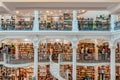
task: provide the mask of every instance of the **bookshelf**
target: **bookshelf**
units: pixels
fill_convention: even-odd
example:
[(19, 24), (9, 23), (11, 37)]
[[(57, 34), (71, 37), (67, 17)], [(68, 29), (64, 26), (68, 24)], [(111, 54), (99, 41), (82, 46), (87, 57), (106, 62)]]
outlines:
[(90, 80), (95, 80), (95, 71), (94, 66), (77, 66), (77, 80), (83, 80), (86, 75)]
[(60, 54), (64, 55), (63, 56), (62, 55), (63, 59), (67, 61), (68, 59), (68, 61), (71, 60), (72, 50), (72, 44), (70, 42), (66, 43), (62, 42), (64, 41), (57, 42), (55, 41), (53, 42), (46, 41), (44, 42), (39, 43), (39, 47), (38, 51), (39, 57), (39, 61), (44, 59), (49, 60), (49, 55), (52, 54), (52, 60), (57, 61), (58, 59), (58, 55)]
[(120, 66), (116, 66), (116, 80), (120, 80)]
[(7, 80), (9, 77), (10, 80), (14, 80), (25, 79), (23, 80), (29, 79), (30, 80), (31, 77), (32, 79), (33, 72), (33, 68), (31, 67), (15, 68), (9, 68), (2, 65), (0, 65), (0, 80), (5, 80), (3, 79)]
[(34, 54), (33, 56), (34, 52), (33, 45), (32, 43), (19, 43), (17, 49), (18, 47), (18, 55), (23, 58), (26, 59), (24, 58), (32, 59), (33, 61)]
[(99, 71), (98, 75), (99, 73), (98, 79), (101, 79), (100, 70), (103, 70), (104, 72), (104, 78), (105, 80), (109, 80), (110, 78), (110, 66), (108, 65), (104, 66), (98, 66), (98, 73)]
[(52, 76), (49, 69), (50, 69), (50, 65), (39, 65), (38, 68), (38, 80), (58, 80)]
[[(68, 76), (68, 80), (72, 80), (72, 65), (61, 65), (60, 68), (60, 75), (65, 79), (67, 79), (67, 76)], [(68, 70), (68, 74), (67, 74), (67, 70)]]

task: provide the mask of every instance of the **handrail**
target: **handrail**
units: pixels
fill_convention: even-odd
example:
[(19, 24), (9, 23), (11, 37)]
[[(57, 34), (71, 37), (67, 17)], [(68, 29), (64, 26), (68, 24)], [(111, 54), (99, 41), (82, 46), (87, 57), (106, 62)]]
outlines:
[(61, 59), (61, 54), (59, 54), (58, 57), (58, 62), (60, 65)]
[(69, 70), (68, 69), (66, 70), (67, 76), (67, 80), (69, 80)]

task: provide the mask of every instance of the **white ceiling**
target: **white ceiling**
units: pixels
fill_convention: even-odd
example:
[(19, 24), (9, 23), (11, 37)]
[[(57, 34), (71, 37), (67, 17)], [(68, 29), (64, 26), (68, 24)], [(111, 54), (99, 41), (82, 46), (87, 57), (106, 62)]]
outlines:
[[(104, 2), (94, 2), (96, 1), (92, 2), (3, 2), (3, 3), (7, 9), (8, 13), (10, 10), (11, 12), (15, 10), (24, 9), (40, 9), (38, 10), (43, 9), (79, 9), (94, 10), (107, 10), (111, 11), (111, 9), (115, 12), (111, 12), (114, 13), (120, 13), (120, 8), (118, 9), (117, 7), (117, 10), (113, 10), (115, 8), (116, 8), (117, 5), (120, 5), (120, 1), (120, 0), (116, 0), (118, 1), (119, 1), (119, 2), (113, 1), (115, 2), (111, 2), (114, 0), (105, 0), (109, 2), (105, 2), (102, 0)], [(3, 12), (5, 11), (3, 10), (7, 10), (5, 8), (0, 6), (0, 12), (4, 11)], [(1, 9), (2, 8), (4, 9)]]
[(71, 2), (73, 3), (69, 2), (65, 2), (67, 3), (61, 2), (57, 3), (59, 2), (36, 2), (38, 3), (34, 2), (30, 3), (32, 2), (4, 2), (4, 4), (8, 7), (13, 10), (16, 9), (22, 9), (31, 8), (35, 9), (38, 8), (36, 9), (40, 8), (44, 8), (51, 9), (49, 8), (56, 9), (61, 8), (59, 9), (63, 8), (64, 10), (64, 8), (75, 9), (105, 9), (109, 8), (118, 4), (119, 3), (85, 3)]

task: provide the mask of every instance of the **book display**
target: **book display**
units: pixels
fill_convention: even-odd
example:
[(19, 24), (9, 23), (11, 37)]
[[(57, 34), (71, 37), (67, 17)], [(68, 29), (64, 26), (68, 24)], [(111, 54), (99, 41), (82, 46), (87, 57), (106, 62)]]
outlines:
[(61, 54), (63, 61), (65, 60), (66, 61), (70, 61), (72, 58), (72, 44), (70, 42), (64, 43), (63, 41), (57, 42), (53, 41), (55, 42), (43, 42), (45, 43), (41, 42), (39, 45), (38, 53), (39, 51), (38, 55), (39, 53), (39, 62), (40, 60), (43, 61), (41, 60), (48, 61), (49, 59), (49, 55), (52, 54), (52, 59), (55, 61), (59, 60), (58, 59), (58, 55)]
[(78, 44), (77, 53), (79, 53), (77, 59), (80, 60), (94, 60), (95, 46), (95, 44), (93, 43), (87, 43), (79, 42)]
[(116, 66), (116, 80), (120, 80), (120, 66)]
[(72, 45), (69, 41), (68, 43), (65, 43), (63, 48), (64, 50), (62, 56), (63, 61), (72, 61)]
[(109, 30), (110, 28), (110, 17), (112, 16), (108, 15), (103, 15), (105, 14), (101, 15), (96, 16), (96, 17), (95, 21), (93, 18), (90, 18), (78, 17), (78, 22), (79, 30)]
[(0, 80), (32, 80), (33, 70), (33, 68), (31, 67), (17, 68), (8, 68), (2, 65), (0, 67)]
[(108, 65), (106, 66), (99, 66), (98, 69), (99, 74), (98, 72), (99, 75), (98, 78), (100, 80), (104, 80), (102, 79), (107, 80), (111, 79), (110, 78), (110, 66)]
[(111, 51), (110, 53), (109, 43), (107, 42), (103, 43), (101, 44), (103, 45), (100, 45), (96, 46), (98, 47), (98, 55), (99, 57), (98, 56), (99, 60), (107, 61), (110, 61), (110, 55)]
[(120, 29), (120, 15), (118, 15), (115, 23), (115, 27), (114, 30), (116, 30)]
[(115, 58), (116, 62), (120, 62), (120, 44), (118, 42), (117, 44), (117, 48), (116, 46), (115, 55), (116, 53)]
[(33, 26), (33, 17), (26, 17), (28, 18), (21, 16), (7, 16), (10, 18), (1, 18), (1, 26), (2, 30), (32, 30)]
[(49, 61), (49, 58), (50, 54), (47, 50), (47, 43), (41, 43), (39, 44), (38, 53), (38, 61), (40, 62), (45, 61)]
[(77, 80), (82, 80), (86, 77), (91, 80), (95, 80), (95, 73), (94, 66), (77, 66)]
[(50, 66), (48, 65), (42, 65), (40, 66), (39, 64), (38, 69), (38, 80), (59, 80), (55, 78), (51, 75), (49, 68), (50, 70)]
[(30, 59), (34, 60), (34, 53), (33, 44), (31, 43), (19, 43), (18, 46), (18, 52), (19, 58), (24, 59)]
[[(60, 68), (60, 74), (62, 77), (68, 80), (72, 80), (72, 65), (61, 65)], [(69, 79), (67, 79), (67, 78), (68, 78)]]
[(96, 61), (96, 60), (103, 61), (110, 61), (110, 52), (109, 43), (105, 41), (101, 40), (97, 40), (97, 43), (96, 43), (93, 41), (89, 39), (87, 39), (83, 41), (79, 41), (77, 51), (78, 55), (77, 53), (77, 59), (78, 61), (83, 60)]
[[(40, 15), (40, 19), (39, 23), (40, 21), (39, 26), (40, 26), (39, 29), (42, 30), (72, 30), (72, 21), (73, 17), (72, 19), (73, 14), (69, 13), (63, 13), (59, 14), (61, 12), (58, 12), (58, 14), (54, 12), (54, 11), (49, 12), (51, 11), (47, 11), (47, 15), (46, 13), (42, 15)], [(52, 14), (57, 14), (53, 16)]]

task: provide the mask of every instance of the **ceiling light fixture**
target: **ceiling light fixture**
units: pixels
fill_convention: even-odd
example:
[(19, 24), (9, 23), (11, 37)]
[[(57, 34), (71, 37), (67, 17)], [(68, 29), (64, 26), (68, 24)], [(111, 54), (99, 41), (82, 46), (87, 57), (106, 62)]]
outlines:
[(16, 14), (19, 14), (19, 11), (16, 11)]

